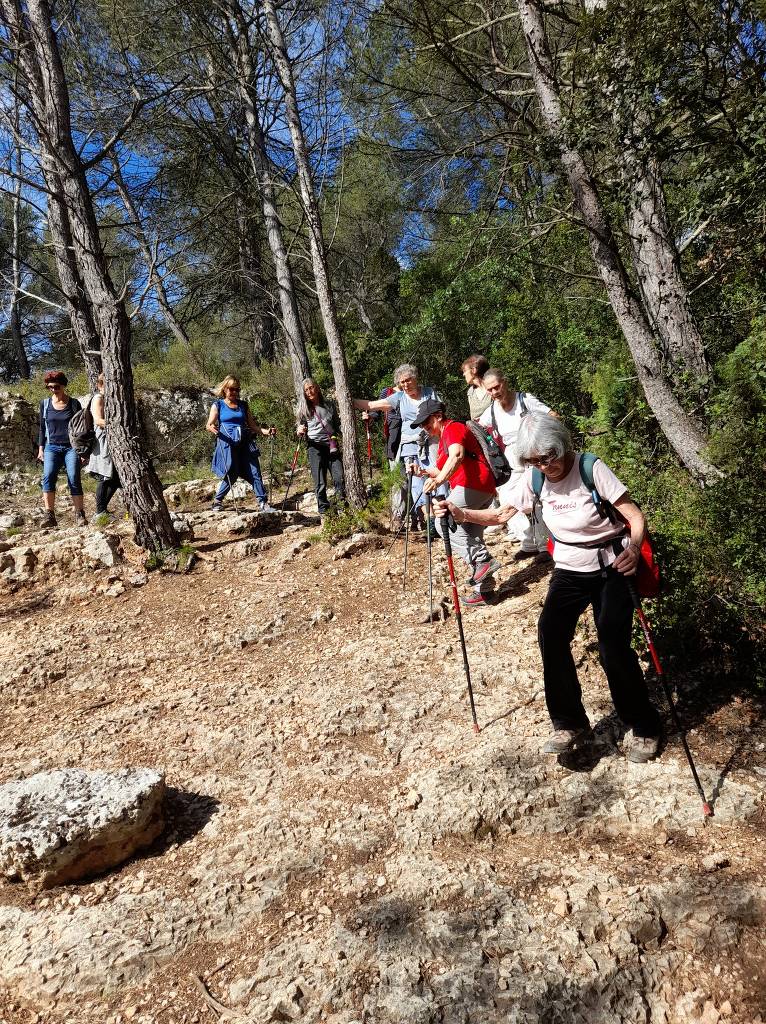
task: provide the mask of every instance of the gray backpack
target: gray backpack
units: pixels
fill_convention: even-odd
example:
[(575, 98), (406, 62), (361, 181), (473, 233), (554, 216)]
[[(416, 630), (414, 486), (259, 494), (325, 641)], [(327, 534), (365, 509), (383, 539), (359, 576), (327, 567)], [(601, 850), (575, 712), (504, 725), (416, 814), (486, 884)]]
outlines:
[(80, 457), (85, 458), (91, 454), (96, 444), (95, 426), (91, 409), (93, 394), (88, 399), (87, 404), (73, 415), (69, 422), (68, 429), (69, 440), (71, 445)]

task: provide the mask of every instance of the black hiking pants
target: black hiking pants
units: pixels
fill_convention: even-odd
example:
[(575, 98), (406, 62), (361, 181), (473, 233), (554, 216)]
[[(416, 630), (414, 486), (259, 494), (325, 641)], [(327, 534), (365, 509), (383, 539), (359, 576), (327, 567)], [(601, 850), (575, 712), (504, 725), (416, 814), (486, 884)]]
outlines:
[(538, 638), (543, 662), (545, 698), (554, 729), (575, 730), (589, 726), (571, 648), (577, 621), (588, 606), (592, 604), (598, 639), (600, 660), (607, 678), (613, 703), (620, 718), (639, 737), (657, 737), (661, 732), (660, 716), (649, 699), (645, 680), (636, 655), (631, 646), (631, 633), (634, 608), (625, 578), (610, 566), (604, 573), (581, 573), (555, 568), (538, 625)]
[(342, 502), (345, 498), (345, 485), (342, 458), (340, 451), (331, 452), (329, 444), (325, 444), (308, 439), (307, 444), (308, 458), (317, 497), (319, 515), (324, 515), (328, 510), (330, 506), (327, 495), (327, 471), (331, 474), (337, 500)]

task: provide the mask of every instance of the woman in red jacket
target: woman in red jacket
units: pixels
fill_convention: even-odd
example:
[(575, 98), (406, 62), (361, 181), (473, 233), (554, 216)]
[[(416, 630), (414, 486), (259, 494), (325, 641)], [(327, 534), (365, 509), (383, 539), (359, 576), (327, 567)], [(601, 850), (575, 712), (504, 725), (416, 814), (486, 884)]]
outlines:
[[(426, 494), (433, 494), (448, 481), (450, 489), (449, 499), (457, 508), (486, 509), (492, 504), (496, 491), (494, 476), (484, 457), (478, 442), (465, 424), (447, 418), (443, 403), (428, 399), (422, 405), (412, 426), (424, 428), (431, 437), (439, 439), (436, 467), (417, 467), (418, 475), (429, 477), (423, 488)], [(483, 541), (484, 525), (459, 523), (451, 538), (453, 549), (467, 564), (471, 572), (469, 583), (474, 591), (463, 600), (467, 607), (484, 605), (488, 594), (494, 587), (494, 574), (501, 564), (490, 555)], [(437, 522), (439, 532), (445, 527)]]

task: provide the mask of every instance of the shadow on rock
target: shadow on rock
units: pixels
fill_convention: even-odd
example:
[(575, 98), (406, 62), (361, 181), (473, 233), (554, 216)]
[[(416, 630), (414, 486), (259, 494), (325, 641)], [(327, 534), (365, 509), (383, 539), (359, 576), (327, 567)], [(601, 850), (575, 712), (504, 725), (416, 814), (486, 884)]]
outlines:
[(166, 817), (166, 828), (146, 853), (147, 857), (162, 856), (171, 846), (180, 846), (192, 839), (202, 830), (218, 811), (220, 803), (215, 797), (182, 790), (169, 786), (166, 791), (165, 813)]
[(550, 573), (553, 563), (548, 560), (538, 564), (536, 561), (513, 573), (510, 578), (501, 584), (491, 597), (489, 603), (494, 604), (499, 604), (508, 599), (521, 596), (529, 592), (530, 586), (538, 582)]

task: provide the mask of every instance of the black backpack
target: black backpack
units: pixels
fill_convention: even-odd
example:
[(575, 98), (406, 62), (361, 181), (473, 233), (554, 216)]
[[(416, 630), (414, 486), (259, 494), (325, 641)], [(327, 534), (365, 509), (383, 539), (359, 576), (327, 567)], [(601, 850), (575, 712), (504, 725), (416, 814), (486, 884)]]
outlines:
[[(493, 432), (482, 427), (476, 421), (470, 420), (465, 425), (479, 444), (483, 457), (491, 472), (497, 487), (509, 481), (512, 474), (512, 468), (508, 461)], [(466, 450), (468, 457), (478, 458), (475, 454)]]

